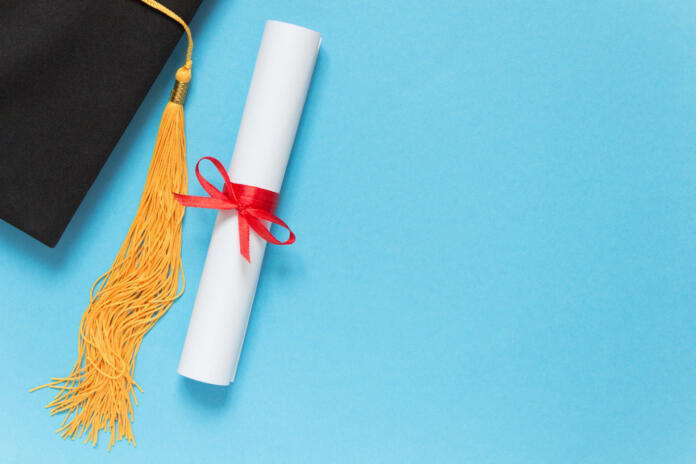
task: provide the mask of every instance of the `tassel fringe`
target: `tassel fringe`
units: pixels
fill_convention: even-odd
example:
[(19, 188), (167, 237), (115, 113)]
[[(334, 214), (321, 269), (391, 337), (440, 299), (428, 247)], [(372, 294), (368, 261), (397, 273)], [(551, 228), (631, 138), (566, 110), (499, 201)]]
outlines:
[[(52, 414), (66, 412), (66, 417), (57, 432), (65, 438), (85, 437), (85, 443), (92, 442), (96, 447), (99, 431), (110, 432), (109, 450), (119, 440), (125, 439), (135, 445), (131, 424), (133, 417), (133, 404), (137, 404), (134, 388), (142, 391), (134, 379), (135, 359), (144, 336), (167, 311), (178, 296), (183, 292), (183, 273), (181, 259), (181, 230), (184, 208), (175, 199), (172, 193), (187, 191), (183, 102), (170, 101), (164, 110), (151, 164), (138, 210), (124, 242), (110, 270), (100, 277), (93, 285), (89, 305), (82, 318), (80, 325), (77, 361), (70, 375), (64, 378), (55, 378), (49, 383), (33, 390), (48, 387), (59, 390), (53, 401), (47, 405)], [(190, 80), (190, 69), (184, 67), (177, 74), (178, 84)], [(180, 274), (182, 281), (182, 290), (178, 291)]]
[[(187, 192), (186, 153), (183, 105), (191, 78), (193, 41), (190, 29), (181, 17), (155, 0), (140, 0), (146, 5), (165, 15), (182, 26), (188, 39), (185, 65), (177, 71), (175, 86), (163, 114), (145, 186), (136, 215), (123, 244), (109, 271), (97, 279), (92, 288), (89, 303), (80, 323), (77, 361), (70, 375), (63, 378), (53, 378), (50, 383), (33, 389), (52, 388), (59, 391), (47, 406), (52, 414), (67, 413), (58, 432), (66, 439), (86, 436), (85, 441), (96, 446), (100, 430), (110, 433), (109, 451), (117, 440), (125, 439), (135, 445), (132, 429), (133, 405), (137, 403), (134, 389), (142, 390), (134, 380), (135, 360), (144, 336), (167, 311), (184, 290), (184, 280), (181, 259), (181, 231), (184, 209), (175, 199), (173, 192)], [(178, 291), (180, 275), (183, 283)]]

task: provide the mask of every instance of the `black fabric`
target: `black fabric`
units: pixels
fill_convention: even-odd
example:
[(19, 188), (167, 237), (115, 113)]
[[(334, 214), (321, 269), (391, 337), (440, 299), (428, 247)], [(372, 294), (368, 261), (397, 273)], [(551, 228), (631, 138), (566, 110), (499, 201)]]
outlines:
[[(181, 26), (137, 0), (0, 0), (0, 217), (49, 246), (55, 245), (181, 36)], [(165, 0), (161, 3), (189, 22), (201, 0)]]

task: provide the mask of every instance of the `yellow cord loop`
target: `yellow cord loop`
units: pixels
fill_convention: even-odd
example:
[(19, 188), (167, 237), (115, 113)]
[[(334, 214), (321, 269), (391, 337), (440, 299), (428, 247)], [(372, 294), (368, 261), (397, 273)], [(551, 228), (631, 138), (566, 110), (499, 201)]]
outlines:
[(192, 60), (193, 46), (193, 38), (188, 24), (178, 15), (155, 0), (140, 0), (145, 4), (167, 16), (181, 25), (184, 29), (186, 33), (188, 41), (186, 56), (186, 64), (177, 70), (175, 86), (170, 96), (170, 102), (183, 105), (188, 91), (188, 85), (191, 79), (191, 69), (193, 64)]
[(188, 44), (186, 56), (186, 63), (184, 67), (190, 70), (192, 65), (193, 41), (192, 35), (189, 26), (182, 18), (172, 11), (155, 0), (141, 0), (143, 3), (160, 12), (177, 22), (183, 27), (187, 35), (188, 40)]

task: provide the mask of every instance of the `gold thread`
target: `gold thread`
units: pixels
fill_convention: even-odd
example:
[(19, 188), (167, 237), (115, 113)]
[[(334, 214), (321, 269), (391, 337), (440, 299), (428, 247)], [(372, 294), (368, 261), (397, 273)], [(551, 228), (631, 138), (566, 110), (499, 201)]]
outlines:
[(178, 104), (183, 105), (186, 99), (187, 93), (188, 93), (189, 83), (179, 82), (181, 81), (176, 81), (170, 95), (170, 102)]
[(186, 62), (177, 72), (175, 85), (170, 98), (174, 105), (167, 104), (163, 113), (147, 178), (138, 209), (124, 242), (110, 269), (95, 282), (90, 293), (90, 302), (81, 320), (78, 341), (78, 357), (70, 376), (55, 378), (49, 383), (33, 389), (52, 388), (58, 391), (48, 406), (53, 414), (66, 413), (58, 432), (66, 439), (86, 436), (85, 441), (97, 444), (100, 431), (110, 435), (108, 450), (119, 440), (125, 439), (135, 445), (132, 427), (134, 408), (137, 403), (135, 389), (143, 391), (134, 379), (135, 360), (144, 336), (169, 309), (175, 299), (180, 296), (185, 285), (181, 259), (181, 230), (184, 208), (172, 197), (172, 192), (186, 193), (187, 186), (183, 105), (191, 76), (193, 42), (188, 25), (176, 14), (155, 0), (140, 0), (145, 4), (178, 22), (185, 29), (188, 39)]
[(193, 49), (193, 41), (191, 32), (189, 27), (183, 19), (175, 13), (166, 7), (155, 0), (141, 0), (143, 3), (160, 12), (177, 22), (183, 27), (187, 35), (188, 43), (186, 58), (187, 65), (190, 69), (189, 63), (191, 62)]

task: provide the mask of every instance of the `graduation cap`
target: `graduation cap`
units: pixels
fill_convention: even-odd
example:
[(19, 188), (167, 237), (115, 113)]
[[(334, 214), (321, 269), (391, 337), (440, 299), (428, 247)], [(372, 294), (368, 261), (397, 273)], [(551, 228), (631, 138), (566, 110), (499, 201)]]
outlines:
[(176, 73), (174, 85), (162, 117), (147, 178), (136, 215), (111, 268), (94, 282), (89, 304), (80, 322), (77, 362), (68, 376), (55, 378), (45, 386), (58, 390), (49, 406), (53, 413), (67, 413), (58, 431), (65, 439), (84, 435), (96, 445), (100, 430), (110, 432), (109, 448), (119, 439), (134, 441), (131, 425), (135, 395), (135, 358), (145, 333), (164, 315), (181, 292), (181, 228), (184, 210), (172, 193), (186, 193), (187, 187), (183, 106), (191, 76), (193, 41), (187, 24), (201, 0), (26, 0), (0, 3), (0, 48), (3, 54), (0, 95), (0, 217), (50, 246), (54, 246), (180, 37), (182, 27), (187, 35), (188, 47), (184, 64)]
[[(181, 25), (137, 0), (18, 0), (0, 2), (0, 54), (2, 61), (0, 68), (0, 206), (0, 218), (51, 247), (56, 245), (67, 225), (182, 35)], [(176, 12), (184, 21), (189, 22), (201, 0), (163, 0), (161, 4)]]

